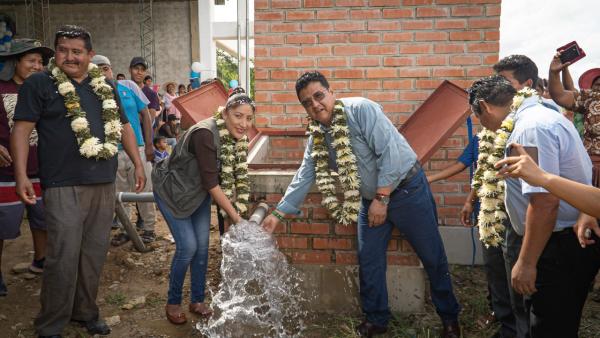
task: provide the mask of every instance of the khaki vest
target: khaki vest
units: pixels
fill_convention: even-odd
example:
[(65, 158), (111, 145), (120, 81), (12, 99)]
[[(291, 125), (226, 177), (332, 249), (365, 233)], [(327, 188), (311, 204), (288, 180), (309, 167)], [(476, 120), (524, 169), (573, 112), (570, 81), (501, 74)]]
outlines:
[(186, 131), (176, 145), (171, 155), (166, 159), (156, 164), (152, 172), (152, 178), (153, 190), (166, 205), (174, 217), (179, 218), (185, 218), (190, 216), (199, 207), (206, 197), (208, 193), (202, 186), (202, 182), (197, 163), (196, 156), (189, 152), (189, 143), (193, 132), (199, 129), (207, 129), (212, 132), (218, 159), (220, 154), (220, 142), (218, 129), (215, 121), (212, 117), (199, 122)]

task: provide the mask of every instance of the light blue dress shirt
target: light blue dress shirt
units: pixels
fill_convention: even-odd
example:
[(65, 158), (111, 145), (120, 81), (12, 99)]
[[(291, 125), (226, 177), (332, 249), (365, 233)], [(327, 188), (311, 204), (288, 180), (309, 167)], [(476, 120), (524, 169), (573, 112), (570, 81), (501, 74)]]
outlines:
[[(562, 115), (538, 103), (538, 96), (525, 99), (515, 115), (515, 127), (507, 143), (507, 147), (512, 143), (518, 143), (524, 146), (537, 147), (538, 151), (538, 166), (549, 173), (585, 184), (590, 185), (592, 176), (592, 163), (573, 124)], [(549, 193), (544, 188), (532, 186), (520, 179), (508, 178), (506, 184), (505, 204), (513, 227), (519, 235), (524, 235), (525, 229), (526, 214), (529, 202), (529, 195), (533, 193)], [(559, 206), (554, 232), (574, 225), (579, 215), (579, 211), (561, 199)], [(508, 155), (508, 147), (505, 154)]]
[[(360, 191), (362, 198), (373, 199), (378, 187), (391, 187), (393, 191), (414, 165), (417, 159), (416, 155), (406, 140), (385, 115), (380, 105), (370, 100), (360, 97), (339, 99), (343, 102), (350, 134), (351, 147), (357, 160), (358, 171), (361, 179)], [(304, 154), (302, 163), (295, 175), (277, 209), (287, 214), (300, 214), (299, 208), (315, 180), (315, 165), (311, 156), (313, 140), (310, 135)], [(321, 126), (326, 133), (325, 141), (330, 150), (330, 167), (335, 168), (335, 152), (331, 146), (332, 139), (327, 128)]]

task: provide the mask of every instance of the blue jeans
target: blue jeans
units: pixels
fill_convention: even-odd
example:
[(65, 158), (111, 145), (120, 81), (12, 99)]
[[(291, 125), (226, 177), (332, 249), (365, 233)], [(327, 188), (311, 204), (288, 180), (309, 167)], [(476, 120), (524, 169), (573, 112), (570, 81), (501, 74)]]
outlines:
[(378, 326), (387, 326), (391, 315), (388, 305), (388, 296), (386, 282), (386, 271), (387, 267), (386, 252), (393, 228), (397, 227), (405, 236), (420, 258), (429, 277), (432, 301), (443, 322), (451, 322), (457, 320), (460, 307), (453, 293), (445, 250), (438, 229), (436, 206), (424, 173), (421, 169), (415, 176), (402, 184), (392, 192), (387, 212), (387, 218), (385, 223), (376, 227), (368, 227), (368, 211), (371, 201), (363, 198), (358, 220), (358, 252), (359, 262), (360, 292), (362, 307), (368, 321)]
[(157, 206), (163, 215), (175, 240), (176, 250), (172, 261), (169, 282), (168, 298), (167, 304), (181, 304), (182, 300), (182, 289), (186, 273), (189, 267), (191, 271), (191, 303), (203, 302), (205, 297), (205, 286), (208, 256), (210, 226), (211, 206), (211, 197), (207, 196), (200, 206), (196, 210), (192, 215), (186, 218), (175, 218), (170, 212), (159, 196), (155, 193), (154, 195)]

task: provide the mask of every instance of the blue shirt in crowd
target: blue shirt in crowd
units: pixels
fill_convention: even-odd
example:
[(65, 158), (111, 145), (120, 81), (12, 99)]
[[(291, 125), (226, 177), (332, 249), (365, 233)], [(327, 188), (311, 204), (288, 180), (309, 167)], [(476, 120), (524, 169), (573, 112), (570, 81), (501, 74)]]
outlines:
[[(373, 200), (378, 187), (391, 187), (393, 191), (416, 162), (417, 158), (415, 153), (402, 135), (385, 115), (380, 105), (370, 100), (360, 97), (340, 99), (344, 105), (350, 136), (351, 145), (355, 156), (361, 181), (360, 190), (362, 197)], [(315, 180), (315, 165), (311, 156), (313, 140), (310, 135), (305, 151), (302, 163), (294, 177), (277, 209), (287, 214), (297, 214), (301, 211), (298, 209)], [(331, 146), (331, 137), (327, 128), (321, 126), (326, 133), (325, 142), (330, 150), (330, 167), (335, 168), (335, 152)]]
[(467, 167), (471, 167), (475, 168), (477, 163), (478, 155), (478, 142), (479, 140), (477, 134), (471, 138), (468, 144), (464, 149), (463, 152), (457, 160), (463, 164)]
[[(122, 108), (126, 115), (135, 134), (136, 140), (138, 146), (144, 146), (144, 140), (141, 127), (141, 122), (139, 116), (139, 112), (146, 107), (143, 101), (132, 91), (127, 87), (117, 82), (117, 90), (121, 102)], [(121, 144), (119, 144), (119, 149), (123, 149)]]
[[(556, 113), (537, 102), (539, 97), (535, 96), (525, 99), (515, 115), (515, 127), (506, 144), (518, 143), (526, 147), (536, 147), (538, 152), (538, 164), (540, 168), (550, 173), (581, 183), (590, 185), (592, 176), (592, 163), (573, 124), (562, 115)], [(524, 235), (526, 216), (530, 194), (537, 193), (549, 193), (544, 188), (532, 186), (520, 179), (506, 178), (506, 187), (505, 204), (513, 227), (519, 235)], [(559, 231), (574, 225), (578, 217), (579, 211), (561, 199), (554, 231)], [(507, 147), (506, 154), (510, 151)]]

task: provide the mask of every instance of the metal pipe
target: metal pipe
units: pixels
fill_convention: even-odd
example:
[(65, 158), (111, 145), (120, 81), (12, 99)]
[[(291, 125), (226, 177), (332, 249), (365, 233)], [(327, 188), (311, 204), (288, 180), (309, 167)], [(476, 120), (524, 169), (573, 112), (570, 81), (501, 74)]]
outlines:
[(250, 28), (250, 21), (249, 17), (250, 13), (250, 8), (249, 4), (250, 0), (245, 0), (246, 10), (246, 26), (245, 30), (246, 32), (245, 36), (246, 40), (246, 60), (245, 65), (246, 69), (245, 76), (246, 76), (245, 81), (245, 89), (249, 96), (251, 91), (250, 84)]
[(151, 192), (133, 193), (135, 192), (118, 192), (116, 198), (117, 198), (117, 202), (121, 203), (122, 202), (155, 202), (153, 193)]
[(257, 206), (253, 213), (249, 218), (249, 222), (254, 222), (257, 224), (261, 224), (264, 219), (268, 213), (269, 207), (266, 203), (262, 202), (257, 205)]
[(242, 82), (241, 75), (241, 31), (240, 16), (240, 12), (239, 8), (242, 0), (238, 0), (236, 6), (236, 13), (237, 13), (236, 17), (237, 39), (237, 58), (238, 74), (237, 79), (240, 86), (241, 86), (241, 80)]

